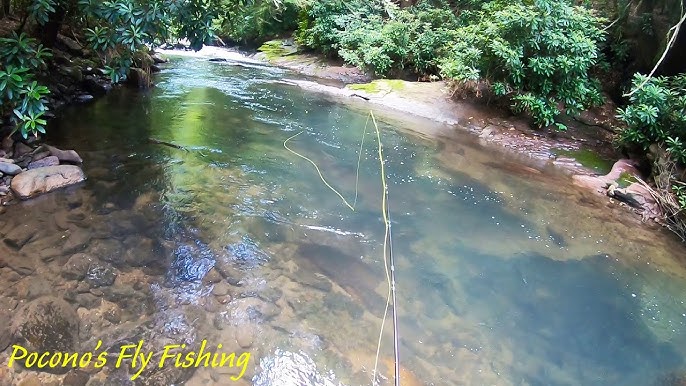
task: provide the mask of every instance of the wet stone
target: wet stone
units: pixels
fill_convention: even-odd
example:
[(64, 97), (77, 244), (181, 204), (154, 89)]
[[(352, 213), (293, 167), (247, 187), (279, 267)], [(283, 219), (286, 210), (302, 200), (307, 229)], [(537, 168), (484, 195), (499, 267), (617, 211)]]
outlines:
[(113, 284), (117, 275), (114, 268), (110, 264), (104, 263), (92, 263), (89, 268), (85, 278), (86, 282), (95, 287), (105, 287), (109, 286)]
[(85, 386), (88, 382), (89, 378), (90, 378), (88, 374), (82, 371), (78, 370), (72, 370), (63, 378), (62, 383), (63, 386)]
[(89, 253), (94, 257), (101, 260), (106, 262), (113, 263), (117, 262), (121, 260), (123, 256), (123, 246), (121, 242), (117, 240), (113, 239), (95, 239), (91, 244), (89, 249)]
[(255, 335), (255, 328), (251, 325), (241, 325), (237, 326), (235, 331), (236, 341), (241, 348), (249, 348), (252, 346)]
[(215, 296), (224, 296), (229, 294), (230, 292), (230, 286), (224, 282), (221, 282), (216, 284), (215, 283), (212, 293)]
[(78, 253), (71, 256), (67, 262), (63, 267), (62, 272), (62, 276), (67, 279), (72, 280), (82, 280), (86, 275), (89, 271), (89, 269), (94, 260), (90, 255), (83, 253)]
[(57, 257), (62, 255), (61, 249), (54, 247), (50, 248), (44, 249), (39, 253), (40, 260), (47, 263), (56, 259)]
[(28, 169), (31, 170), (43, 167), (54, 166), (60, 165), (59, 164), (59, 160), (57, 157), (53, 156), (50, 156), (31, 162), (28, 165)]
[(161, 248), (159, 244), (149, 238), (134, 236), (129, 236), (124, 242), (124, 246), (126, 250), (125, 255), (125, 263), (135, 267), (139, 267), (152, 265), (154, 263), (162, 263), (159, 255)]
[(21, 249), (36, 233), (36, 229), (27, 225), (22, 225), (12, 229), (12, 230), (7, 233), (4, 240), (6, 244), (15, 249)]
[(62, 250), (65, 254), (77, 252), (83, 250), (87, 246), (90, 241), (91, 237), (91, 233), (85, 229), (77, 228), (72, 229), (70, 234), (62, 248)]
[[(79, 317), (72, 307), (62, 299), (48, 296), (31, 301), (18, 311), (12, 325), (11, 330), (17, 341), (29, 350), (41, 352), (48, 351), (62, 351), (73, 352), (78, 346)], [(67, 372), (62, 368), (46, 369), (35, 369), (39, 371)]]
[(24, 378), (16, 384), (18, 385), (16, 386), (43, 386), (40, 380), (37, 376), (33, 375), (28, 375), (28, 376)]
[(82, 293), (76, 295), (76, 302), (80, 306), (88, 309), (92, 309), (100, 306), (102, 299), (90, 293)]
[(207, 285), (208, 284), (214, 284), (219, 282), (223, 279), (221, 275), (215, 268), (211, 268), (207, 273), (203, 279), (203, 283)]

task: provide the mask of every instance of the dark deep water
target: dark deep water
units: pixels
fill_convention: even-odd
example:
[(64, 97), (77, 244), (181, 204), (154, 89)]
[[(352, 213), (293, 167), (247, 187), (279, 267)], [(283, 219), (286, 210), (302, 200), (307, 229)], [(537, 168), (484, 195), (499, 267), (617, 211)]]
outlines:
[[(57, 245), (60, 253), (3, 295), (9, 303), (32, 299), (47, 291), (33, 288), (39, 280), (79, 308), (81, 344), (142, 339), (152, 342), (183, 341), (193, 345), (204, 339), (253, 354), (242, 385), (369, 385), (387, 288), (381, 253), (383, 230), (380, 209), (381, 186), (374, 131), (368, 130), (363, 150), (356, 207), (354, 213), (322, 183), (312, 165), (284, 149), (283, 140), (303, 130), (288, 146), (316, 161), (326, 179), (352, 203), (360, 141), (368, 113), (276, 81), (294, 75), (274, 68), (208, 62), (205, 58), (175, 58), (148, 94), (119, 90), (89, 106), (70, 109), (52, 129), (50, 140), (59, 146), (80, 151), (89, 180), (80, 186), (8, 208), (0, 229), (28, 225), (40, 235), (18, 252), (30, 259), (49, 245)], [(515, 162), (466, 138), (422, 138), (409, 133), (415, 128), (380, 123), (387, 168), (397, 271), (402, 365), (409, 385), (658, 385), (685, 370), (686, 272), (679, 261), (684, 251), (668, 234), (650, 229), (600, 199), (571, 187), (563, 175), (512, 173)], [(76, 252), (85, 252), (115, 271), (118, 277), (110, 286), (70, 280), (62, 274), (65, 262)], [(189, 374), (167, 373), (161, 384), (229, 384), (230, 370), (201, 369)], [(392, 358), (391, 328), (387, 323), (381, 354), (381, 368), (388, 377)], [(82, 251), (68, 250), (61, 243), (77, 231), (88, 234)], [(125, 384), (121, 371), (108, 368), (95, 377)], [(183, 146), (186, 151), (148, 142), (150, 137)], [(114, 308), (120, 317), (110, 320), (101, 316)], [(102, 300), (85, 299), (81, 289)], [(58, 220), (66, 217), (66, 231)]]

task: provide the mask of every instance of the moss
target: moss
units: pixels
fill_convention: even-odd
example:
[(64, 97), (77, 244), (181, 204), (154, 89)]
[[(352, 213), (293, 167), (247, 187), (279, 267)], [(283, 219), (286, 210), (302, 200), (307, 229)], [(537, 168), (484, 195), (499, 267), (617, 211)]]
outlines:
[(264, 53), (267, 60), (271, 60), (286, 56), (291, 55), (297, 52), (297, 48), (288, 46), (284, 46), (283, 42), (280, 40), (272, 40), (266, 42), (259, 47), (258, 50)]
[(373, 81), (369, 83), (359, 84), (351, 84), (347, 86), (349, 89), (363, 91), (367, 93), (372, 94), (384, 92), (385, 93), (389, 93), (393, 91), (402, 91), (405, 87), (405, 81), (401, 80), (392, 79), (379, 79)]
[(609, 173), (613, 165), (613, 161), (604, 157), (592, 150), (587, 149), (573, 150), (554, 149), (555, 155), (573, 158), (583, 166), (593, 170), (598, 173), (603, 174)]
[(632, 184), (632, 183), (637, 182), (637, 180), (634, 176), (627, 172), (622, 172), (619, 177), (616, 181), (619, 187), (621, 188), (625, 188)]

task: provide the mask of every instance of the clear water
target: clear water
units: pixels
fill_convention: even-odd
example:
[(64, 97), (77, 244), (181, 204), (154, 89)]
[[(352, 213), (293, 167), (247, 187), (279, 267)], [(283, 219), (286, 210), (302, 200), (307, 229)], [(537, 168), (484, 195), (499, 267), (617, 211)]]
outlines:
[[(210, 62), (201, 58), (178, 58), (157, 78), (157, 87), (146, 94), (120, 90), (88, 107), (71, 110), (53, 127), (51, 142), (80, 151), (89, 180), (84, 185), (11, 207), (1, 220), (6, 231), (21, 224), (37, 230), (37, 235), (17, 253), (32, 259), (48, 244), (63, 243), (74, 232), (90, 232), (83, 251), (112, 264), (118, 275), (113, 285), (100, 287), (65, 279), (61, 273), (72, 252), (63, 247), (53, 260), (36, 263), (37, 269), (4, 294), (9, 302), (29, 300), (45, 292), (61, 294), (81, 307), (83, 347), (100, 338), (113, 346), (118, 340), (183, 341), (196, 346), (201, 339), (253, 355), (242, 385), (370, 385), (387, 287), (382, 255), (381, 183), (374, 133), (368, 129), (362, 153), (356, 206), (353, 212), (319, 178), (312, 165), (284, 149), (283, 140), (302, 131), (288, 146), (317, 162), (325, 178), (352, 202), (355, 192), (358, 151), (368, 112), (277, 82), (294, 75), (278, 69)], [(427, 138), (414, 132), (449, 132), (428, 121), (402, 124), (403, 116), (377, 110), (386, 162), (397, 276), (402, 385), (667, 385), (684, 371), (686, 332), (686, 274), (681, 259), (684, 249), (666, 232), (649, 228), (601, 198), (575, 189), (564, 175), (534, 170), (509, 156), (482, 147), (462, 133)], [(158, 384), (226, 385), (232, 370), (201, 368), (191, 373), (146, 373), (147, 379), (164, 379)], [(383, 334), (379, 366), (387, 385), (392, 381), (392, 334), (390, 319)], [(120, 370), (108, 368), (91, 377), (123, 385), (126, 381)], [(69, 296), (70, 291), (85, 291), (104, 300), (93, 305)], [(230, 274), (214, 285), (202, 278), (218, 270)], [(119, 309), (120, 319), (104, 320), (100, 316), (110, 308)], [(175, 143), (186, 150), (150, 143), (148, 138)], [(51, 284), (50, 291), (34, 289), (37, 280)], [(102, 252), (111, 243), (117, 254), (105, 256)], [(69, 223), (66, 232), (56, 219), (66, 217)]]

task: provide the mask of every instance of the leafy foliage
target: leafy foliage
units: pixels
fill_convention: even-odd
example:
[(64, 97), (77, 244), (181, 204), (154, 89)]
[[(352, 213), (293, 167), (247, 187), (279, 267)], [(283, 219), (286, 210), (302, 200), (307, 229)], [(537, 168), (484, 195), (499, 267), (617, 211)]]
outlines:
[(27, 37), (24, 33), (18, 35), (14, 33), (11, 37), (0, 39), (0, 61), (4, 69), (0, 71), (0, 111), (4, 114), (11, 110), (12, 119), (16, 125), (15, 130), (19, 130), (24, 138), (40, 133), (44, 133), (46, 122), (42, 117), (47, 109), (45, 97), (49, 92), (48, 88), (39, 84), (34, 79), (34, 72), (42, 70), (46, 67), (45, 60), (51, 56), (50, 51), (39, 45), (35, 39)]
[(221, 32), (233, 41), (243, 43), (262, 43), (267, 40), (283, 33), (295, 30), (297, 26), (298, 16), (304, 2), (297, 0), (223, 0), (221, 5), (225, 12), (220, 15)]
[(416, 7), (405, 9), (388, 9), (379, 2), (346, 2), (329, 0), (314, 2), (301, 19), (297, 36), (299, 42), (309, 48), (330, 53), (335, 52), (347, 62), (358, 67), (372, 70), (376, 75), (385, 76), (398, 71), (408, 70), (418, 74), (432, 74), (438, 71), (438, 61), (447, 51), (448, 43), (454, 40), (454, 30), (457, 26), (457, 19), (449, 9), (439, 9), (424, 3)]
[(598, 62), (598, 44), (605, 38), (600, 26), (602, 21), (585, 8), (573, 6), (565, 0), (497, 1), (486, 2), (481, 8), (472, 12), (465, 12), (463, 19), (466, 24), (457, 30), (452, 54), (440, 63), (442, 76), (461, 83), (487, 81), (494, 95), (510, 97), (514, 112), (529, 112), (538, 126), (551, 126), (562, 107), (567, 114), (573, 114), (585, 108), (602, 102), (599, 82), (590, 76), (590, 71)]
[(91, 47), (100, 54), (108, 74), (115, 84), (124, 78), (133, 62), (133, 53), (151, 46), (155, 46), (165, 42), (173, 36), (188, 38), (193, 49), (198, 50), (214, 36), (212, 25), (217, 16), (218, 0), (189, 0), (185, 1), (163, 0), (78, 0), (81, 22), (88, 26), (85, 30), (86, 40)]
[(654, 143), (664, 146), (669, 152), (672, 159), (686, 166), (686, 74), (672, 77), (663, 77), (647, 79), (642, 75), (636, 73), (631, 83), (634, 91), (630, 98), (630, 103), (624, 108), (618, 109), (618, 118), (625, 122), (627, 127), (621, 134), (621, 141), (628, 146), (646, 149)]

